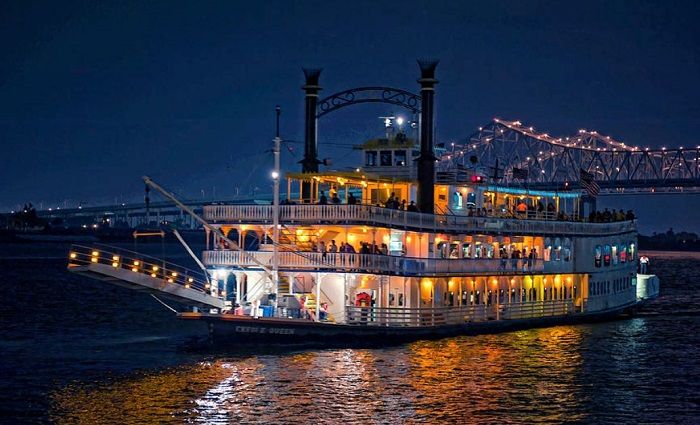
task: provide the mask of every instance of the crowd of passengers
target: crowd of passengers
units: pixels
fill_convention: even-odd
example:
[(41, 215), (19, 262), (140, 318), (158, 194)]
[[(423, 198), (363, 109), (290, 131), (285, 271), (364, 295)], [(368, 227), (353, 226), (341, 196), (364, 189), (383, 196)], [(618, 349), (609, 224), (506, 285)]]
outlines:
[[(490, 201), (485, 207), (479, 208), (472, 206), (467, 206), (467, 215), (471, 217), (475, 216), (480, 217), (496, 216), (513, 218), (546, 219), (562, 221), (581, 221), (561, 211), (557, 212), (554, 204), (550, 202), (546, 206), (539, 200), (536, 205), (521, 199), (517, 204), (513, 206), (512, 211), (499, 214), (495, 213)], [(625, 212), (621, 209), (617, 212), (606, 209), (602, 212), (598, 211), (589, 214), (589, 222), (609, 222), (634, 220), (635, 216), (631, 209)], [(392, 192), (388, 199), (383, 203), (379, 203), (375, 206), (412, 212), (421, 212), (413, 200), (408, 205), (405, 199), (401, 200)], [(320, 191), (318, 205), (340, 205), (342, 202), (337, 192), (333, 192), (329, 201), (324, 191)], [(357, 205), (362, 203), (350, 192), (347, 198), (347, 205)], [(295, 205), (293, 200), (283, 200), (282, 205)]]
[(606, 222), (629, 221), (634, 220), (635, 216), (632, 210), (629, 210), (626, 212), (621, 209), (616, 212), (614, 209), (611, 211), (605, 208), (603, 212), (599, 211), (591, 212), (589, 216), (589, 222), (595, 222), (602, 223)]
[[(375, 243), (361, 242), (359, 248), (357, 249), (348, 243), (342, 242), (338, 246), (335, 240), (331, 240), (327, 245), (323, 240), (318, 243), (312, 242), (311, 250), (314, 252), (320, 252), (325, 259), (328, 253), (334, 254), (337, 253), (355, 253), (366, 254), (389, 255), (388, 245), (383, 242), (380, 246)], [(401, 255), (406, 255), (405, 248), (403, 248)]]

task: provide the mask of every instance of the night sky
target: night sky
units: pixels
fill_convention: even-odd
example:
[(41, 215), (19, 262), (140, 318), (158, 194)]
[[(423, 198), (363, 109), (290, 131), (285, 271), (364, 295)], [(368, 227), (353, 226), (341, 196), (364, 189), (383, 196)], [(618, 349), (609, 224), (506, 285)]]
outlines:
[[(227, 197), (252, 191), (268, 192), (272, 156), (266, 152), (274, 135), (274, 105), (282, 105), (282, 137), (294, 141), (303, 141), (303, 66), (325, 68), (320, 78), (325, 94), (361, 85), (387, 85), (418, 91), (416, 58), (438, 58), (437, 142), (463, 139), (495, 116), (517, 120), (553, 135), (569, 135), (581, 128), (594, 129), (630, 144), (653, 147), (696, 146), (700, 132), (700, 2), (604, 1), (575, 5), (571, 2), (448, 2), (434, 1), (342, 1), (218, 2), (60, 2), (4, 1), (0, 6), (0, 137), (2, 149), (0, 211), (10, 210), (27, 201), (42, 207), (138, 201), (144, 194), (140, 176), (146, 174), (187, 198)], [(348, 146), (383, 132), (378, 116), (401, 113), (388, 105), (348, 108), (323, 118), (319, 125), (320, 157), (333, 159), (338, 166), (351, 165), (361, 157)], [(677, 229), (700, 231), (699, 195), (657, 196), (638, 198), (603, 198), (603, 204), (640, 210), (642, 231)], [(298, 171), (303, 146), (291, 142), (282, 157), (285, 170)]]

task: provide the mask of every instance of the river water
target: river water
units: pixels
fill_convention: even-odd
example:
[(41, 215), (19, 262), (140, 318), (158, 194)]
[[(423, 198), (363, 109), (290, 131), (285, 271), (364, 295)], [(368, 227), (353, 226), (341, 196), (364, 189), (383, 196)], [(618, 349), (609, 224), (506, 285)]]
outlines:
[(33, 245), (0, 245), (3, 304), (0, 315), (0, 423), (122, 423), (126, 424), (187, 423), (616, 423), (700, 423), (700, 255), (652, 253), (652, 270), (662, 279), (662, 296), (640, 317), (603, 323), (545, 328), (494, 335), (452, 338), (377, 349), (309, 349), (297, 351), (237, 351), (215, 354), (185, 350), (189, 336), (206, 334), (199, 323), (181, 322), (149, 296), (69, 274), (65, 268), (68, 245)]

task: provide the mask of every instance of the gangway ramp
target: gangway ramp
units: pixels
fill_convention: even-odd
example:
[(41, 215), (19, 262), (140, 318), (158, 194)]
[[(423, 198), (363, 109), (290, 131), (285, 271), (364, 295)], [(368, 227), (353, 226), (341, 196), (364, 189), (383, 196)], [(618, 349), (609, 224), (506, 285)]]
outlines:
[(204, 308), (217, 308), (222, 309), (226, 306), (223, 299), (209, 294), (209, 284), (203, 274), (171, 263), (138, 253), (114, 247), (100, 245), (96, 246), (72, 245), (69, 256), (68, 270), (74, 273), (126, 288), (143, 292), (155, 294), (161, 297), (189, 305)]

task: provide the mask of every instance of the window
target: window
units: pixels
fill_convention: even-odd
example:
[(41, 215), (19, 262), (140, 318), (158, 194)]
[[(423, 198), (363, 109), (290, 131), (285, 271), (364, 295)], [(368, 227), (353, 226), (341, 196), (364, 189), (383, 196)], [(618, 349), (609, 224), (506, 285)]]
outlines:
[(406, 166), (406, 151), (404, 150), (396, 150), (398, 151), (394, 151), (394, 162), (396, 166)]
[(392, 156), (392, 152), (390, 151), (380, 151), (380, 166), (391, 166), (392, 164), (392, 159), (391, 161)]
[(603, 261), (605, 266), (610, 266), (611, 260), (611, 246), (609, 245), (605, 245), (603, 255)]
[(594, 251), (594, 264), (596, 268), (597, 268), (601, 267), (602, 263), (602, 248), (600, 245), (596, 245)]
[(375, 151), (366, 151), (366, 166), (376, 166), (377, 164), (377, 152)]

